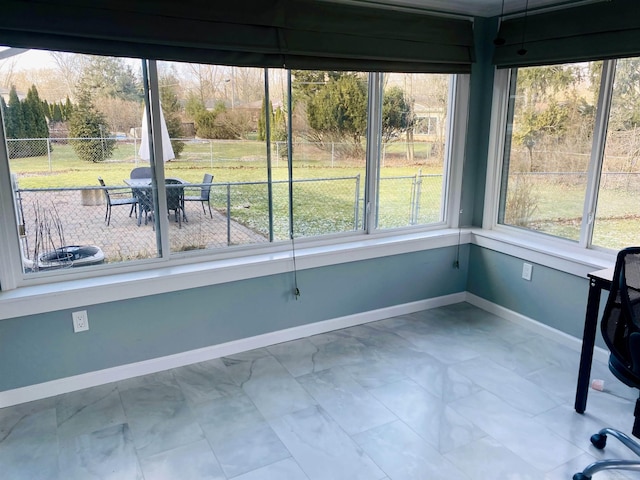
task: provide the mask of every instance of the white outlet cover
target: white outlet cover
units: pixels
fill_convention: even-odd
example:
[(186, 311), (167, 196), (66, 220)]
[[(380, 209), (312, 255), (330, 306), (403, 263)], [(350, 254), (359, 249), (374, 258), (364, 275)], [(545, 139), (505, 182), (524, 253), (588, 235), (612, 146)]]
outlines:
[(74, 331), (75, 333), (89, 330), (88, 317), (87, 310), (77, 311), (72, 313), (73, 325)]
[(532, 275), (532, 270), (533, 266), (531, 264), (525, 263), (523, 264), (522, 277), (522, 278), (528, 281), (531, 281)]

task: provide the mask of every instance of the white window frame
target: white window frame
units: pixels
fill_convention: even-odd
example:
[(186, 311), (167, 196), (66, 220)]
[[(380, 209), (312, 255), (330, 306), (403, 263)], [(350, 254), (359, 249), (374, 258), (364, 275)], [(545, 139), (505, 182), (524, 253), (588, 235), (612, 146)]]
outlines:
[(615, 251), (591, 245), (594, 217), (603, 158), (615, 66), (615, 60), (604, 61), (588, 174), (588, 181), (584, 202), (580, 237), (578, 242), (526, 229), (498, 223), (508, 111), (510, 101), (509, 94), (513, 69), (495, 69), (492, 103), (492, 111), (487, 164), (487, 171), (483, 215), (483, 231), (479, 234), (483, 239), (479, 243), (495, 248), (498, 244), (501, 251), (534, 260), (551, 267), (581, 275), (598, 268), (608, 268), (615, 262)]
[[(168, 255), (156, 258), (75, 270), (42, 272), (37, 275), (24, 275), (20, 254), (21, 250), (10, 179), (9, 163), (6, 148), (0, 148), (0, 240), (3, 246), (0, 253), (0, 319), (137, 297), (287, 272), (292, 270), (292, 254), (289, 242), (278, 242), (267, 245), (237, 247), (212, 251), (202, 251)], [(439, 223), (373, 231), (361, 231), (345, 234), (296, 240), (296, 253), (298, 269), (312, 268), (454, 245), (467, 241), (470, 237), (467, 232), (462, 239), (459, 232), (450, 228), (458, 228), (470, 85), (470, 75), (452, 75), (449, 103), (449, 120), (445, 158), (446, 176), (443, 221)], [(152, 87), (157, 84), (156, 62), (148, 59)], [(366, 164), (368, 169), (378, 160), (373, 154)], [(6, 145), (4, 130), (0, 130), (0, 145)], [(372, 168), (378, 175), (377, 163)], [(372, 175), (366, 182), (375, 182)], [(159, 224), (159, 232), (165, 231)], [(161, 165), (155, 168), (162, 171)]]

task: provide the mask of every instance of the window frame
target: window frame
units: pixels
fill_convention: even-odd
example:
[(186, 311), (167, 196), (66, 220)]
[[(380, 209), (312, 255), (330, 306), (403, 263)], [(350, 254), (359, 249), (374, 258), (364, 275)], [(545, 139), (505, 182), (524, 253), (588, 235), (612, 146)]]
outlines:
[[(21, 260), (21, 248), (10, 177), (9, 158), (5, 147), (0, 150), (0, 240), (4, 246), (0, 251), (0, 305), (6, 299), (10, 301), (28, 298), (33, 294), (50, 298), (54, 292), (74, 291), (78, 282), (84, 285), (111, 285), (113, 291), (105, 294), (95, 294), (94, 303), (122, 298), (112, 292), (121, 291), (131, 281), (150, 280), (148, 288), (141, 288), (134, 296), (147, 295), (162, 291), (165, 287), (154, 286), (158, 276), (175, 275), (199, 276), (201, 272), (227, 268), (243, 270), (242, 279), (283, 272), (283, 262), (288, 265), (293, 252), (289, 240), (258, 245), (244, 245), (222, 249), (172, 253), (168, 247), (168, 223), (164, 198), (164, 167), (161, 162), (154, 165), (158, 191), (160, 213), (158, 227), (161, 249), (157, 257), (117, 264), (95, 266), (80, 269), (40, 272), (36, 275), (24, 274)], [(374, 72), (370, 74), (370, 87), (379, 90), (375, 95), (369, 95), (367, 135), (374, 135), (375, 140), (367, 139), (365, 200), (366, 198), (365, 226), (363, 230), (296, 239), (296, 255), (322, 258), (308, 262), (308, 268), (354, 260), (354, 255), (345, 256), (344, 252), (362, 250), (360, 254), (364, 258), (371, 258), (370, 248), (376, 251), (373, 257), (424, 249), (423, 238), (439, 238), (441, 232), (448, 227), (457, 228), (461, 201), (462, 175), (470, 90), (470, 74), (450, 74), (450, 83), (444, 168), (441, 221), (435, 223), (405, 226), (391, 229), (376, 229), (374, 220), (377, 213), (377, 184), (380, 172), (379, 163), (381, 134), (372, 133), (381, 126), (383, 73)], [(139, 59), (149, 67), (149, 85), (152, 92), (158, 92), (157, 60)], [(433, 241), (433, 248), (459, 243), (460, 237), (450, 237), (451, 232), (445, 230), (441, 239)], [(159, 129), (153, 129), (155, 158), (161, 158), (161, 145)], [(159, 94), (153, 93), (145, 99), (146, 109), (150, 97), (156, 117), (159, 105)], [(87, 297), (80, 300), (67, 298), (62, 305), (87, 304)], [(406, 245), (388, 249), (381, 249), (388, 241), (393, 244), (406, 241)], [(179, 288), (197, 287), (203, 281), (198, 279)], [(6, 145), (5, 130), (0, 128), (0, 144)], [(255, 271), (256, 261), (261, 267)], [(372, 102), (380, 103), (377, 109)]]
[(487, 166), (486, 188), (483, 215), (483, 229), (507, 235), (516, 241), (525, 244), (532, 242), (574, 255), (581, 256), (585, 251), (593, 253), (596, 258), (609, 259), (615, 253), (614, 249), (597, 246), (592, 243), (595, 216), (605, 148), (608, 122), (613, 91), (616, 64), (614, 60), (603, 60), (603, 65), (598, 99), (596, 107), (596, 115), (587, 174), (587, 181), (583, 203), (580, 236), (577, 242), (573, 240), (499, 222), (500, 206), (503, 184), (506, 137), (510, 134), (508, 121), (511, 107), (511, 81), (518, 68), (504, 69), (495, 68), (492, 102), (492, 111)]

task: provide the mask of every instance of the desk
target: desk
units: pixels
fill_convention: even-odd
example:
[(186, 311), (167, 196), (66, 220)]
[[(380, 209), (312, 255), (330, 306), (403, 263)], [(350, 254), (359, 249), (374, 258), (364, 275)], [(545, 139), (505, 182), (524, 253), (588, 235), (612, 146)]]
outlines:
[(604, 290), (610, 290), (614, 271), (613, 267), (593, 272), (588, 274), (589, 282), (589, 289), (584, 328), (579, 370), (574, 409), (579, 413), (584, 413), (586, 406), (594, 348), (597, 330), (601, 292)]

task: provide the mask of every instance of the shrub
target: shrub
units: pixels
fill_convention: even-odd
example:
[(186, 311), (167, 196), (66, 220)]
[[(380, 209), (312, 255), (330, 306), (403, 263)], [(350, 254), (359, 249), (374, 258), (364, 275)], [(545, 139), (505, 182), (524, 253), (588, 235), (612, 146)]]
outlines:
[(103, 161), (111, 157), (116, 144), (116, 139), (110, 137), (109, 131), (103, 114), (95, 108), (88, 94), (81, 94), (79, 102), (71, 117), (69, 124), (69, 132), (72, 138), (70, 142), (79, 158), (86, 161), (90, 161), (95, 163)]

